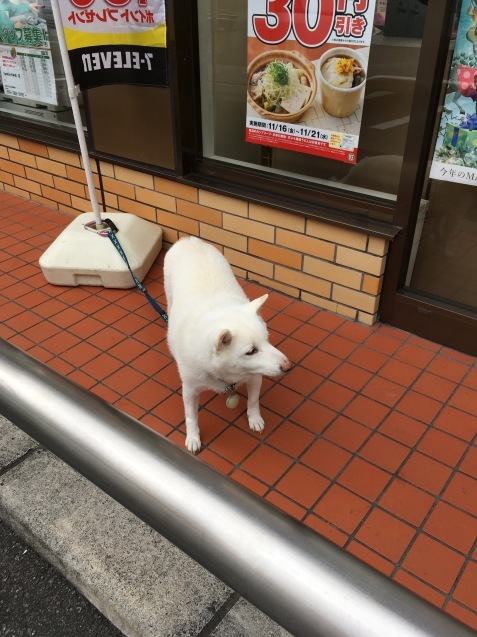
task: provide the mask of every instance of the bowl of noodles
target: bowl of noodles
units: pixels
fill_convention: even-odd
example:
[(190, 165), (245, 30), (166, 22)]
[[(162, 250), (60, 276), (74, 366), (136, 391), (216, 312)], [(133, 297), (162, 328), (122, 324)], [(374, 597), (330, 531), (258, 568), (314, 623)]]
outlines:
[(314, 102), (317, 90), (317, 84), (314, 65), (299, 52), (275, 50), (258, 55), (249, 65), (247, 71), (247, 101), (260, 116), (269, 119), (286, 122), (293, 122), (299, 120), (303, 114)]

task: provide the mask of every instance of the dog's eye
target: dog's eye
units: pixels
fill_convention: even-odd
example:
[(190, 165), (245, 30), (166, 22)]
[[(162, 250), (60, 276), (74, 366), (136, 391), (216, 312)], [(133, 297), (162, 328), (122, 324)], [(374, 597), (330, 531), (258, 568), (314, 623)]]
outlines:
[(256, 354), (258, 352), (257, 348), (253, 347), (245, 354), (248, 356), (250, 356)]

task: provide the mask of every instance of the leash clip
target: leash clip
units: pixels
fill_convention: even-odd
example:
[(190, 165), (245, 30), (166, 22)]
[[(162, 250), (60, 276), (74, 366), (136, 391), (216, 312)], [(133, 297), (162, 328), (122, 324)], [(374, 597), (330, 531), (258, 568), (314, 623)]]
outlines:
[(84, 223), (84, 228), (89, 231), (99, 235), (103, 237), (107, 237), (110, 231), (110, 230), (109, 226), (103, 224), (103, 227), (99, 228), (97, 228), (97, 226), (96, 221), (92, 221), (85, 224)]

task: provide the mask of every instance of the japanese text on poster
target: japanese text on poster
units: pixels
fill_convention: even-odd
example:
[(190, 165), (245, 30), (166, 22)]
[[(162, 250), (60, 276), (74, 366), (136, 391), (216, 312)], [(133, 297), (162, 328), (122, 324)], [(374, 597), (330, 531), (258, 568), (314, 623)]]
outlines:
[(45, 6), (35, 3), (14, 3), (7, 0), (3, 0), (0, 4), (0, 81), (4, 95), (13, 99), (26, 99), (43, 104), (57, 105), (57, 97), (49, 37), (46, 20), (40, 16), (40, 10)]
[(369, 51), (373, 27), (375, 0), (248, 0), (248, 44), (246, 141), (321, 156), (349, 163), (356, 163)]
[(458, 23), (455, 46), (449, 76), (446, 95), (430, 173), (430, 178), (472, 185), (477, 185), (477, 0), (463, 0)]
[(64, 29), (73, 75), (76, 83), (83, 89), (109, 84), (139, 84), (157, 86), (164, 86), (168, 84), (167, 72), (165, 0), (60, 0), (60, 7)]

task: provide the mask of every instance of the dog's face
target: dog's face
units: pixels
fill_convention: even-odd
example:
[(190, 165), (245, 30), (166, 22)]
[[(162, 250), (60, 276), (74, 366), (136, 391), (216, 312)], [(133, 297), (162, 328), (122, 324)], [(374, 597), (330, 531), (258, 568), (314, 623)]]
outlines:
[(222, 325), (215, 337), (212, 362), (214, 376), (232, 382), (238, 383), (253, 374), (258, 374), (273, 377), (279, 375), (288, 369), (290, 365), (285, 355), (269, 343), (266, 325), (258, 313), (269, 295), (265, 295), (240, 307), (221, 319)]

